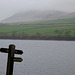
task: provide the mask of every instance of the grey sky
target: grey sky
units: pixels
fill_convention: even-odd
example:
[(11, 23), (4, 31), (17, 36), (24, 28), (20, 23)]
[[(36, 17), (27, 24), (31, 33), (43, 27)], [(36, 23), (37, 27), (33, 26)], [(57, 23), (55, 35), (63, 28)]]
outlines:
[(57, 10), (69, 12), (75, 12), (75, 0), (0, 0), (0, 20), (1, 20), (10, 16), (17, 12), (21, 11), (30, 10), (36, 9), (37, 11), (37, 9), (40, 10), (38, 9), (43, 10), (45, 9), (48, 10), (46, 9), (51, 10)]

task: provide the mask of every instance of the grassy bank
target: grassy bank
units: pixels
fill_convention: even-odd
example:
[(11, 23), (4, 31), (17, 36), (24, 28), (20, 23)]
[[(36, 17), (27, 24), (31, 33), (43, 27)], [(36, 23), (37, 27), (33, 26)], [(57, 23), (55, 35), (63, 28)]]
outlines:
[[(30, 37), (35, 38), (33, 37), (37, 38), (38, 36), (38, 38), (43, 37), (75, 37), (75, 28), (74, 19), (69, 20), (71, 19), (67, 20), (63, 21), (65, 20), (59, 20), (59, 23), (54, 22), (52, 22), (56, 24), (49, 24), (51, 23), (46, 24), (48, 23), (44, 24), (46, 23), (42, 24), (44, 23), (41, 24), (40, 22), (35, 24), (34, 22), (34, 24), (30, 23), (32, 24), (27, 24), (13, 25), (0, 26), (0, 37), (6, 37), (4, 38), (9, 37), (7, 38), (12, 37), (16, 37), (20, 38), (18, 37), (23, 38), (29, 38)], [(66, 21), (67, 22), (69, 22), (67, 24), (63, 23)], [(73, 20), (73, 24), (71, 23), (69, 23), (71, 21)], [(60, 22), (64, 22), (62, 23)]]

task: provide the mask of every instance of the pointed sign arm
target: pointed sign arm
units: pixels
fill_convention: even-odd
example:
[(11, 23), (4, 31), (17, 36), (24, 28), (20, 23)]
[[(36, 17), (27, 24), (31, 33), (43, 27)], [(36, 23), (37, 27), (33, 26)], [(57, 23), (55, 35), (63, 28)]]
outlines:
[(14, 60), (16, 62), (22, 62), (24, 60), (22, 58), (18, 57), (14, 57), (13, 61)]
[[(9, 53), (9, 49), (7, 48), (2, 48), (1, 47), (0, 52)], [(18, 54), (23, 54), (23, 51), (21, 50), (15, 50), (15, 52), (13, 53)]]
[(9, 49), (5, 48), (1, 48), (0, 51), (0, 52), (9, 53)]

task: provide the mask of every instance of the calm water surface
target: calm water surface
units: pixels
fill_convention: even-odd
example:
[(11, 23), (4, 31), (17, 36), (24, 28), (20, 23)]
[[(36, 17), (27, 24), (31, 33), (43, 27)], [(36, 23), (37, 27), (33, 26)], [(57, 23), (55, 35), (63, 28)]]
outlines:
[[(16, 49), (20, 49), (23, 50), (24, 54), (23, 52), (23, 55), (14, 55), (17, 57), (21, 57), (23, 58), (23, 62), (19, 63), (20, 62), (15, 62), (14, 67), (14, 71), (13, 75), (75, 75), (75, 42), (73, 41), (46, 41), (30, 40), (0, 40), (0, 48), (3, 47), (9, 48), (8, 47), (9, 44), (14, 44), (16, 45)], [(7, 58), (7, 54), (1, 53), (0, 54), (0, 75), (5, 75), (6, 73)]]

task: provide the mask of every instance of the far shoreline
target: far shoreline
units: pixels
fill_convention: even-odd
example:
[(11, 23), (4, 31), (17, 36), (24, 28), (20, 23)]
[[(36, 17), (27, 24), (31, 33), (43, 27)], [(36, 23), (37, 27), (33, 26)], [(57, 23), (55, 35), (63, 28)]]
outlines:
[(29, 38), (0, 38), (0, 40), (44, 40), (44, 41), (46, 40), (49, 41), (47, 40), (52, 41), (75, 41), (75, 37), (70, 37), (66, 38), (68, 37), (61, 38), (57, 38), (53, 37), (54, 38), (48, 38), (44, 39), (36, 38), (35, 39)]

